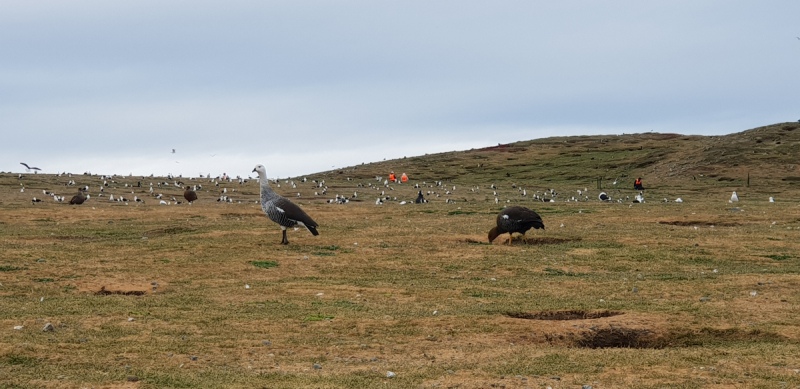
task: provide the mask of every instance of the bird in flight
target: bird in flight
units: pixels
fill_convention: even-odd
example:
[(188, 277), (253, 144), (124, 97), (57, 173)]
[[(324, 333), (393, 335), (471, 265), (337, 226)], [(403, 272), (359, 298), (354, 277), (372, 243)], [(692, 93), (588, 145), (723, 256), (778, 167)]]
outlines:
[(30, 167), (28, 164), (24, 163), (19, 163), (24, 166), (25, 166), (27, 172), (30, 172), (32, 170), (36, 171), (40, 171), (41, 169), (37, 167)]
[(172, 149), (172, 152), (173, 154), (177, 152), (176, 151), (175, 149)]

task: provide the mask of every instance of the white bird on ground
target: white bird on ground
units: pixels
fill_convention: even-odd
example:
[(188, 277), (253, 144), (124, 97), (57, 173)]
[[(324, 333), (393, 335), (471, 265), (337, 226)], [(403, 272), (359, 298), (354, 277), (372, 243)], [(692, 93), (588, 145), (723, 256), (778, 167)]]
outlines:
[(736, 192), (737, 191), (733, 191), (733, 193), (729, 202), (738, 202), (739, 200), (738, 196)]
[(168, 203), (166, 201), (162, 200), (160, 200), (160, 205), (168, 205)]
[(599, 195), (599, 199), (602, 201), (612, 201), (612, 200), (605, 192), (601, 192)]
[(682, 203), (684, 201), (680, 198), (681, 197), (677, 198), (674, 202), (678, 203)]
[(383, 203), (382, 199), (381, 198), (377, 198), (376, 202), (374, 203), (377, 205), (382, 205)]
[(774, 203), (774, 199), (773, 197), (769, 197), (769, 201), (770, 203)]

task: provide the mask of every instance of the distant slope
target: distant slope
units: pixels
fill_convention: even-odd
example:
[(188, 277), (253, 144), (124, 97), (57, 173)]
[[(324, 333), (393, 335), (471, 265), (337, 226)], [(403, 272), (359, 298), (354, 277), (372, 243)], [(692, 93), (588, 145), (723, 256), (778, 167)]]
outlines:
[(372, 163), (319, 173), (334, 179), (349, 177), (356, 179), (368, 179), (377, 176), (387, 177), (392, 169), (399, 176), (403, 171), (415, 180), (514, 181), (529, 180), (554, 183), (579, 181), (591, 184), (598, 179), (631, 181), (635, 177), (643, 177), (646, 184), (662, 184), (677, 185), (686, 180), (716, 181), (725, 186), (744, 185), (749, 172), (752, 180), (760, 183), (800, 185), (800, 123), (780, 123), (723, 136), (695, 136), (655, 133), (596, 136), (555, 137), (518, 142), (479, 149), (441, 153)]

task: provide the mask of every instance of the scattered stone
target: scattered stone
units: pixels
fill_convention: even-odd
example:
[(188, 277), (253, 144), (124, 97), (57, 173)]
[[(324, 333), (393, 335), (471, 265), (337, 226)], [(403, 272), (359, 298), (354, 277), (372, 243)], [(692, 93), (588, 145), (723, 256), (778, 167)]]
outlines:
[(388, 378), (392, 378), (396, 377), (396, 374), (394, 372), (388, 371), (387, 370), (386, 377)]
[(378, 360), (377, 357), (373, 357), (373, 358), (369, 359), (374, 362)]
[(751, 296), (755, 296), (757, 295), (757, 291), (751, 291), (750, 294)]
[(594, 388), (590, 385), (584, 385), (583, 384), (582, 389), (592, 389)]
[(447, 373), (450, 374), (454, 374), (454, 371), (452, 370), (447, 370)]
[(713, 299), (709, 297), (701, 297), (700, 300), (701, 302), (705, 302), (710, 301)]
[(633, 293), (638, 293), (638, 288), (634, 287), (632, 290)]
[(136, 320), (132, 317), (129, 317), (127, 321), (130, 322), (132, 322)]
[(191, 355), (190, 360), (195, 361), (198, 359), (196, 356), (192, 356)]
[(272, 346), (271, 341), (263, 341), (262, 344), (267, 346), (271, 346), (271, 344)]
[(55, 331), (55, 327), (50, 323), (46, 323), (44, 327), (43, 326), (43, 331), (46, 332), (53, 332)]
[(318, 364), (314, 364), (313, 367), (315, 369), (322, 369), (322, 366)]
[(24, 327), (21, 325), (17, 326), (12, 327), (15, 329), (13, 330), (20, 330)]
[(86, 342), (89, 340), (85, 338), (82, 339), (79, 339), (79, 342), (84, 343), (82, 342)]
[(246, 284), (245, 287), (245, 289), (250, 289), (250, 286)]
[(42, 263), (48, 262), (44, 259), (41, 258), (37, 260), (37, 262)]
[(127, 381), (130, 382), (138, 382), (139, 380), (140, 379), (136, 376), (127, 376)]
[(169, 357), (173, 357), (174, 354), (173, 353), (169, 353), (168, 356)]

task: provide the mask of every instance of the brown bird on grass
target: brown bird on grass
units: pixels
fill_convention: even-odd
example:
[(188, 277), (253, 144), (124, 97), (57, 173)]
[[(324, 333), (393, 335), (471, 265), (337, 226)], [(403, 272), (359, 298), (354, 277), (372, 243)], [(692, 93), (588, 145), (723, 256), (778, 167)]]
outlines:
[(79, 205), (84, 203), (88, 198), (88, 196), (83, 194), (83, 190), (82, 187), (79, 191), (78, 195), (73, 196), (69, 203), (69, 204), (74, 205)]
[(191, 190), (187, 185), (183, 194), (184, 197), (190, 204), (198, 199), (198, 197), (195, 191)]
[(518, 206), (506, 207), (497, 217), (496, 226), (489, 231), (488, 237), (491, 244), (498, 236), (505, 233), (509, 233), (508, 245), (511, 245), (513, 241), (513, 233), (521, 233), (526, 244), (528, 243), (525, 235), (528, 230), (532, 228), (537, 229), (545, 229), (542, 219), (536, 212), (527, 208)]

